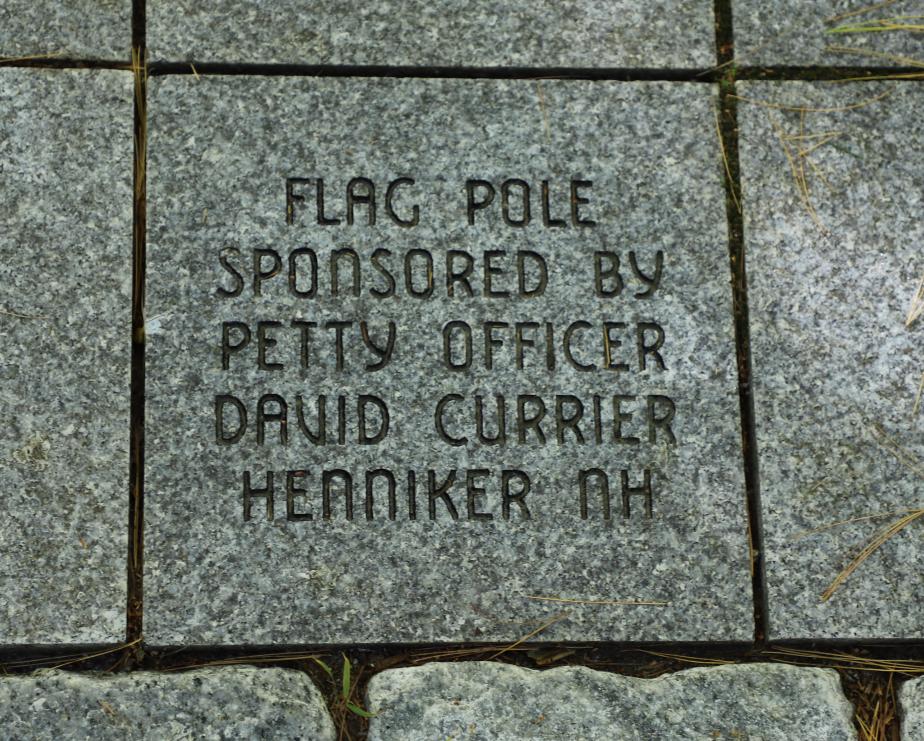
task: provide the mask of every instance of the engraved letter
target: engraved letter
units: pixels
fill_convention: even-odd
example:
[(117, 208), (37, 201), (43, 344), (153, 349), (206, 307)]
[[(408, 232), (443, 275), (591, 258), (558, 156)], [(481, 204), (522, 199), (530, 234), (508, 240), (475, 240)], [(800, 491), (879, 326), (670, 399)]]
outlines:
[(656, 291), (660, 284), (662, 273), (664, 257), (663, 251), (659, 250), (656, 254), (655, 259), (654, 275), (650, 277), (644, 274), (639, 268), (635, 251), (630, 252), (630, 264), (634, 274), (639, 280), (648, 286), (644, 291), (635, 293), (635, 298), (648, 298)]
[[(475, 211), (483, 209), (489, 206), (493, 201), (495, 197), (495, 191), (490, 182), (484, 180), (474, 179), (466, 180), (468, 225), (474, 225), (475, 219)], [(480, 188), (486, 191), (486, 195), (483, 200), (475, 201), (475, 188)]]
[[(360, 395), (358, 400), (357, 409), (358, 419), (357, 423), (358, 429), (358, 444), (363, 445), (377, 444), (386, 437), (389, 429), (390, 419), (388, 408), (384, 401), (374, 395)], [(380, 422), (379, 430), (374, 435), (369, 435), (366, 422), (366, 406), (371, 404), (379, 410)]]
[(413, 205), (412, 210), (412, 217), (409, 219), (403, 219), (398, 216), (394, 209), (394, 203), (395, 191), (402, 185), (412, 185), (416, 183), (412, 178), (402, 177), (391, 182), (388, 187), (386, 193), (386, 211), (393, 221), (398, 225), (404, 227), (411, 227), (416, 226), (419, 222), (419, 205)]
[[(247, 324), (239, 321), (222, 322), (222, 370), (229, 370), (230, 356), (234, 353), (238, 352), (248, 345), (251, 339), (251, 333)], [(240, 342), (232, 344), (231, 339), (231, 330), (236, 330), (241, 333), (241, 338)]]
[(389, 362), (394, 349), (396, 336), (396, 324), (393, 320), (388, 322), (388, 336), (384, 348), (378, 346), (372, 339), (368, 330), (368, 324), (364, 319), (360, 323), (361, 336), (364, 343), (369, 350), (380, 359), (376, 362), (366, 364), (366, 370), (371, 371), (376, 371), (385, 367)]
[[(215, 413), (216, 443), (220, 445), (230, 445), (239, 441), (243, 436), (247, 427), (247, 413), (246, 408), (242, 402), (234, 396), (225, 394), (215, 396)], [(234, 432), (228, 433), (225, 424), (225, 408), (228, 404), (233, 406), (238, 413), (238, 427)]]
[(227, 254), (239, 255), (240, 251), (232, 246), (221, 250), (219, 254), (219, 262), (224, 269), (234, 277), (234, 287), (229, 289), (219, 286), (217, 292), (220, 296), (229, 297), (236, 297), (242, 293), (244, 286), (244, 282), (243, 275), (233, 266), (228, 262)]

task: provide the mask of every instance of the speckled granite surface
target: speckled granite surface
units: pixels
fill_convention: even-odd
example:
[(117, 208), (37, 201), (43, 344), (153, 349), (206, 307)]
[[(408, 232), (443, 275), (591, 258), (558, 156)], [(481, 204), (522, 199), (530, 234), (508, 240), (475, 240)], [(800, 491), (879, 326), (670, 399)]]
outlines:
[[(913, 522), (875, 551), (828, 601), (821, 601), (826, 588), (864, 546), (908, 510), (922, 507), (924, 464), (924, 410), (914, 406), (924, 377), (924, 321), (906, 326), (912, 299), (924, 275), (924, 222), (920, 219), (924, 178), (919, 155), (924, 139), (919, 111), (924, 100), (924, 90), (915, 85), (742, 83), (740, 113), (746, 251), (749, 261), (752, 342), (771, 628), (773, 638), (924, 637), (924, 616), (917, 607), (924, 582), (921, 520)], [(804, 113), (765, 107), (767, 103), (807, 109)], [(781, 136), (796, 168), (794, 176)]]
[(131, 53), (131, 22), (132, 0), (68, 0), (64, 2), (49, 0), (0, 0), (0, 58), (44, 56), (61, 57), (74, 57), (128, 61)]
[(262, 738), (331, 741), (337, 738), (323, 698), (306, 674), (285, 669), (244, 667), (204, 669), (181, 673), (80, 674), (49, 670), (30, 676), (8, 676), (0, 679), (0, 722), (9, 737), (52, 741), (85, 739), (160, 741), (164, 739), (224, 739)]
[(901, 721), (902, 737), (903, 741), (922, 741), (924, 737), (924, 679), (917, 678), (904, 683), (900, 691)]
[(900, 0), (888, 3), (869, 2), (865, 0), (775, 0), (769, 3), (758, 0), (733, 0), (732, 4), (737, 64), (744, 65), (904, 66), (920, 65), (924, 60), (924, 41), (921, 34), (912, 27), (920, 24), (921, 4), (916, 0)]
[[(668, 606), (573, 605), (571, 615), (542, 634), (551, 640), (748, 639), (752, 629), (720, 152), (714, 134), (713, 91), (705, 85), (260, 78), (153, 79), (150, 94), (145, 628), (154, 643), (512, 640), (545, 622), (562, 607), (530, 597), (664, 601)], [(390, 427), (384, 440), (358, 445), (359, 394), (374, 395), (390, 407)], [(503, 179), (532, 182), (530, 225), (510, 227), (502, 221)], [(472, 367), (450, 371), (443, 354), (443, 328), (463, 320), (472, 327)], [(376, 224), (369, 226), (369, 204), (354, 203), (354, 224), (346, 224), (344, 196), (349, 178), (367, 177), (379, 186)], [(543, 256), (548, 275), (543, 295), (519, 295), (516, 252)], [(578, 475), (594, 467), (609, 472), (612, 519), (604, 520), (598, 479), (591, 479), (586, 520), (581, 517)], [(451, 249), (472, 257), (472, 298), (460, 282), (448, 297), (445, 266)], [(317, 224), (315, 180), (292, 185), (292, 225), (286, 225), (286, 177), (325, 178), (325, 219), (343, 218), (339, 226)], [(494, 203), (467, 217), (466, 179), (490, 179), (498, 190)], [(384, 473), (373, 481), (373, 520), (366, 515), (366, 476), (381, 467), (396, 476), (395, 520), (389, 520)], [(485, 437), (497, 433), (497, 394), (505, 396), (506, 445), (478, 442), (476, 398), (481, 396)], [(338, 263), (339, 296), (331, 295), (331, 254), (356, 249), (361, 281), (354, 297), (348, 257)], [(664, 347), (639, 361), (638, 326), (660, 322)], [(266, 487), (272, 471), (275, 511), (269, 520), (265, 498), (250, 498), (252, 520), (243, 519), (245, 473), (252, 491)], [(265, 394), (265, 416), (287, 407), (285, 435), (270, 421), (260, 442), (257, 405)], [(622, 483), (643, 488), (647, 468), (652, 491), (652, 518), (640, 493), (628, 495), (629, 517), (623, 517)], [(319, 394), (327, 396), (327, 444), (313, 444)], [(248, 414), (247, 428), (233, 441), (242, 417), (232, 401), (222, 402), (222, 429), (216, 432), (216, 396), (233, 395)], [(522, 185), (507, 187), (508, 220), (523, 221)], [(538, 259), (522, 256), (526, 293), (541, 283)], [(388, 215), (386, 182), (411, 177), (393, 191), (393, 214), (418, 225), (401, 227)], [(281, 273), (254, 286), (253, 255), (268, 276), (276, 259), (266, 249), (279, 254)], [(503, 506), (504, 470), (510, 496), (530, 477), (529, 498)], [(463, 363), (464, 330), (451, 326), (452, 363)], [(396, 339), (386, 365), (363, 339), (385, 348), (391, 321)], [(484, 322), (509, 322), (491, 330), (492, 370), (486, 370)], [(237, 352), (246, 329), (229, 324), (223, 361), (223, 322), (245, 322), (254, 342)], [(549, 221), (565, 225), (543, 227), (541, 180), (549, 181)], [(527, 420), (547, 411), (539, 430), (518, 424), (518, 396)], [(343, 473), (353, 475), (352, 521), (347, 519)], [(324, 518), (320, 479), (328, 471), (331, 519)], [(554, 421), (574, 417), (579, 403), (585, 410), (578, 433)], [(662, 278), (653, 290), (632, 271), (654, 276), (660, 251)], [(594, 255), (606, 251), (601, 263), (602, 298), (595, 295)], [(367, 403), (367, 433), (380, 430), (380, 412)], [(514, 322), (531, 322), (522, 328), (522, 368), (518, 368)], [(416, 477), (416, 520), (410, 513), (408, 471)], [(319, 262), (318, 291), (311, 294), (311, 252)], [(340, 395), (346, 408), (344, 445), (338, 441)], [(427, 289), (427, 253), (433, 258), (433, 296), (424, 300)], [(609, 370), (601, 332), (612, 321)], [(644, 345), (657, 346), (658, 329), (644, 325)], [(567, 327), (572, 328), (573, 360), (562, 351)], [(624, 417), (615, 440), (614, 394)], [(346, 322), (338, 362), (336, 322)], [(620, 281), (610, 274), (615, 254), (621, 262)], [(487, 186), (478, 186), (473, 200), (487, 201)], [(592, 181), (571, 195), (570, 180)], [(600, 407), (599, 433), (593, 423), (595, 396)], [(435, 418), (441, 414), (447, 437), (437, 434)], [(454, 476), (448, 495), (439, 487)], [(554, 335), (546, 349), (546, 322)]]
[(509, 0), (501, 4), (484, 0), (379, 0), (374, 3), (345, 3), (334, 0), (280, 0), (266, 1), (234, 0), (217, 6), (190, 0), (148, 0), (148, 46), (153, 59), (173, 61), (270, 62), (311, 64), (499, 66), (556, 67), (709, 67), (715, 63), (713, 3), (708, 0), (653, 0), (645, 3), (566, 0)]
[(129, 74), (104, 71), (52, 71), (0, 69), (0, 302), (0, 403), (5, 421), (0, 428), (0, 489), (4, 504), (0, 532), (0, 643), (76, 643), (118, 641), (124, 637), (128, 466), (131, 271), (132, 80)]
[(809, 669), (769, 664), (753, 664), (691, 669), (653, 679), (639, 679), (577, 667), (558, 668), (541, 672), (498, 663), (471, 662), (467, 663), (434, 663), (419, 667), (385, 671), (373, 677), (368, 690), (368, 707), (377, 714), (370, 720), (369, 741), (428, 741), (439, 738), (455, 738), (476, 741), (518, 741), (546, 739), (582, 739), (586, 741), (669, 739), (759, 739), (775, 741), (804, 738), (854, 741), (853, 708), (843, 695), (837, 674), (831, 670)]

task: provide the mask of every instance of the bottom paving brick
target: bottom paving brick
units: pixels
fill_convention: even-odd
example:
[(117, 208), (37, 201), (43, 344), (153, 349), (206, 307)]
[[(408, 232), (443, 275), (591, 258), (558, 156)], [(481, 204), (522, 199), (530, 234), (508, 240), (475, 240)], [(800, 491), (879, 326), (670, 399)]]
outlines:
[(0, 679), (0, 726), (3, 738), (32, 739), (156, 740), (173, 739), (241, 739), (260, 738), (334, 741), (335, 731), (323, 699), (307, 675), (291, 670), (237, 667), (174, 673), (80, 674), (49, 670), (28, 676), (11, 676)]
[(577, 667), (559, 668), (541, 672), (492, 662), (440, 663), (383, 672), (372, 678), (368, 691), (368, 706), (377, 715), (370, 720), (369, 741), (427, 741), (450, 738), (459, 741), (523, 741), (527, 739), (611, 740), (616, 739), (759, 739), (766, 741), (800, 739), (853, 740), (857, 738), (852, 722), (853, 708), (842, 693), (838, 676), (831, 670), (792, 667), (773, 664), (752, 664), (693, 669), (652, 679), (633, 678)]
[(906, 682), (900, 692), (902, 741), (924, 741), (924, 677), (915, 680)]

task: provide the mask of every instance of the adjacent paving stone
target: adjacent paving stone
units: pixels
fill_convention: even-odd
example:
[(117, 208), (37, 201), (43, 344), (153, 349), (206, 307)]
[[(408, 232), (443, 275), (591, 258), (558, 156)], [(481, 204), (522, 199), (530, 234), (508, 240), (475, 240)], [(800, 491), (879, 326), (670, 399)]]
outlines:
[(52, 71), (4, 69), (0, 71), (0, 281), (0, 402), (5, 421), (0, 430), (0, 484), (4, 505), (0, 537), (0, 643), (120, 641), (124, 635), (131, 325), (132, 76), (110, 71)]
[[(563, 607), (531, 597), (664, 601), (662, 606), (571, 605), (572, 615), (542, 635), (552, 640), (748, 639), (752, 626), (721, 157), (715, 132), (714, 91), (709, 85), (530, 81), (172, 77), (152, 80), (150, 91), (146, 472), (146, 634), (155, 643), (513, 640), (547, 621)], [(602, 504), (602, 477), (590, 476), (585, 520), (581, 513), (579, 473), (597, 468), (609, 476), (609, 519)], [(353, 225), (347, 223), (345, 191), (365, 200), (376, 185), (376, 222), (369, 225), (370, 204), (354, 203)], [(337, 293), (331, 287), (333, 251), (355, 249), (360, 280), (354, 295), (350, 252), (336, 258)], [(327, 439), (316, 442), (318, 396), (325, 396)], [(499, 394), (504, 398), (506, 441), (495, 445)], [(579, 434), (554, 420), (575, 418), (579, 403), (585, 411)], [(446, 262), (457, 276), (470, 267), (470, 289), (456, 280), (448, 290)], [(318, 178), (323, 178), (324, 218), (341, 224), (318, 225)], [(382, 440), (380, 407), (362, 394), (387, 404), (391, 424)], [(385, 361), (366, 344), (386, 347), (392, 322), (394, 350)], [(548, 227), (543, 226), (542, 181), (548, 181)], [(636, 272), (654, 277), (661, 259), (660, 286), (646, 286)], [(389, 519), (387, 474), (394, 475), (395, 503)], [(471, 364), (465, 369), (465, 322), (471, 330)], [(358, 406), (366, 411), (367, 440), (359, 438)], [(529, 186), (531, 222), (524, 228), (523, 195)], [(474, 202), (492, 204), (467, 212), (468, 180)], [(518, 251), (523, 265), (523, 294), (515, 271)], [(600, 260), (601, 294), (595, 294), (595, 260)], [(603, 323), (611, 324), (608, 368)], [(519, 363), (513, 323), (522, 324)], [(263, 495), (272, 474), (272, 513)], [(573, 359), (562, 350), (569, 326)], [(538, 417), (539, 431), (516, 422)], [(269, 421), (285, 406), (286, 424)]]
[(450, 738), (477, 741), (517, 741), (539, 739), (581, 739), (585, 741), (617, 739), (754, 739), (787, 741), (794, 738), (840, 740), (857, 739), (851, 720), (854, 709), (842, 694), (837, 674), (830, 670), (797, 668), (771, 664), (732, 665), (715, 668), (699, 668), (651, 679), (639, 679), (577, 667), (559, 668), (541, 672), (498, 663), (471, 662), (467, 663), (434, 663), (419, 667), (386, 671), (372, 677), (368, 690), (368, 706), (376, 715), (370, 720), (369, 741), (425, 741)]
[(323, 698), (306, 674), (292, 670), (239, 667), (197, 670), (181, 673), (82, 674), (52, 671), (0, 679), (0, 721), (8, 737), (55, 741), (62, 739), (138, 740), (260, 738), (332, 741), (337, 737)]
[(148, 47), (154, 59), (229, 62), (377, 65), (644, 67), (708, 67), (715, 64), (714, 10), (711, 0), (653, 0), (644, 3), (571, 0), (509, 0), (503, 3), (471, 2), (464, 0), (378, 0), (374, 3), (346, 3), (335, 0), (273, 0), (269, 2), (234, 0), (218, 6), (193, 0), (148, 0)]
[(902, 738), (906, 741), (924, 741), (924, 679), (917, 679), (903, 683), (900, 693)]
[(128, 60), (131, 50), (131, 0), (69, 0), (65, 2), (50, 0), (0, 0), (0, 58), (45, 56)]
[(919, 31), (900, 28), (902, 24), (909, 26), (920, 25), (921, 4), (915, 0), (901, 0), (895, 3), (875, 3), (863, 0), (733, 0), (733, 15), (737, 64), (742, 65), (908, 66), (920, 65), (924, 60), (924, 45)]
[[(924, 633), (924, 615), (917, 607), (924, 581), (921, 521), (914, 522), (878, 548), (828, 601), (821, 601), (827, 587), (864, 546), (908, 510), (921, 508), (924, 470), (924, 412), (919, 403), (924, 370), (924, 317), (907, 326), (910, 306), (924, 276), (924, 221), (920, 218), (924, 173), (914, 153), (924, 147), (924, 130), (919, 113), (924, 102), (924, 89), (908, 83), (895, 87), (845, 84), (757, 83), (738, 86), (745, 100), (740, 107), (745, 239), (749, 263), (751, 329), (771, 630), (774, 637), (921, 637)], [(808, 109), (806, 113), (768, 108), (766, 104)]]

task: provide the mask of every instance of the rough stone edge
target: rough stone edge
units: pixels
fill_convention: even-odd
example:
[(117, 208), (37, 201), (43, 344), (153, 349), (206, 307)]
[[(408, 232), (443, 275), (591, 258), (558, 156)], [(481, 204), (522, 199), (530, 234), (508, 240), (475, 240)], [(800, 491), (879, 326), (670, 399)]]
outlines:
[(265, 673), (271, 678), (290, 677), (297, 680), (307, 695), (307, 701), (315, 703), (318, 716), (320, 734), (313, 737), (310, 741), (337, 741), (337, 730), (329, 711), (323, 694), (308, 674), (294, 669), (274, 667), (260, 667), (253, 665), (197, 668), (182, 672), (151, 671), (147, 670), (120, 673), (92, 672), (73, 672), (56, 669), (41, 669), (27, 675), (11, 675), (0, 677), (0, 690), (14, 682), (24, 684), (44, 679), (60, 682), (65, 685), (65, 691), (82, 692), (89, 685), (92, 690), (108, 688), (123, 689), (145, 679), (154, 680), (167, 687), (174, 683), (178, 690), (202, 677), (222, 680), (222, 676), (242, 678), (255, 678)]
[[(375, 697), (381, 690), (379, 686), (392, 677), (403, 679), (405, 675), (411, 676), (416, 685), (413, 689), (426, 691), (427, 671), (434, 667), (440, 669), (476, 664), (497, 676), (504, 675), (525, 685), (532, 684), (533, 691), (541, 689), (541, 675), (552, 677), (585, 675), (599, 681), (610, 681), (614, 686), (644, 683), (677, 684), (689, 677), (696, 677), (704, 674), (729, 675), (729, 680), (752, 669), (759, 668), (804, 675), (814, 674), (819, 684), (819, 689), (827, 701), (825, 707), (831, 709), (839, 707), (845, 726), (853, 729), (854, 706), (844, 693), (837, 672), (832, 669), (816, 667), (800, 667), (782, 663), (764, 662), (729, 664), (720, 666), (698, 667), (667, 673), (654, 678), (644, 678), (605, 672), (578, 665), (552, 668), (544, 671), (491, 661), (476, 661), (472, 662), (433, 662), (415, 667), (406, 667), (384, 671), (372, 676), (366, 691), (366, 707), (374, 714), (381, 712), (381, 697)], [(375, 720), (373, 716), (369, 727), (370, 733), (369, 738), (373, 738)], [(920, 691), (924, 701), (924, 680), (922, 678)], [(910, 741), (918, 741), (917, 736)]]

